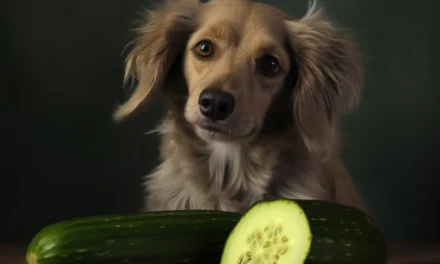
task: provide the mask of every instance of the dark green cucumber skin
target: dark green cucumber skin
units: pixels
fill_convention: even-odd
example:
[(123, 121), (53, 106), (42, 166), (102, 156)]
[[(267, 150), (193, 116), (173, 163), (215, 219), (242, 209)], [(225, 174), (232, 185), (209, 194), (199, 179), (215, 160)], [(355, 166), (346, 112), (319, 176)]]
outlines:
[(32, 264), (103, 263), (133, 263), (137, 264), (152, 263), (166, 264), (171, 263), (219, 263), (221, 256), (222, 250), (227, 237), (242, 215), (236, 213), (217, 211), (193, 210), (195, 211), (166, 211), (142, 213), (127, 215), (88, 217), (69, 220), (56, 223), (41, 230), (34, 238), (28, 247), (26, 260), (28, 264)]
[(305, 263), (310, 264), (340, 264), (348, 263), (359, 264), (387, 264), (387, 255), (386, 244), (382, 232), (364, 212), (358, 209), (334, 203), (314, 200), (293, 200), (301, 206), (307, 216), (312, 234), (312, 243), (311, 248)]
[[(190, 211), (153, 212), (127, 215), (103, 216), (82, 218), (59, 222), (44, 229), (37, 234), (28, 247), (27, 258), (27, 264), (109, 263), (132, 263), (136, 264), (153, 263), (169, 264), (176, 263), (219, 263), (224, 245), (230, 233), (240, 219), (241, 214), (218, 211), (199, 211)], [(310, 264), (342, 264), (346, 263), (369, 264), (385, 264), (387, 257), (385, 242), (380, 230), (363, 212), (357, 209), (327, 202), (310, 200), (292, 200), (302, 207), (308, 219), (312, 233), (312, 245), (305, 263)], [(30, 260), (36, 256), (36, 263)]]

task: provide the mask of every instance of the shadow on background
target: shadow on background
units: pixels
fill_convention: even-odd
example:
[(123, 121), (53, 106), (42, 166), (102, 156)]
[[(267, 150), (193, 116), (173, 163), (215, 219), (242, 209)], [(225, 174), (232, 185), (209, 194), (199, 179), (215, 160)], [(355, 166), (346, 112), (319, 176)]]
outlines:
[[(111, 114), (116, 104), (126, 97), (122, 85), (124, 48), (133, 36), (129, 30), (141, 7), (149, 6), (148, 1), (131, 1), (113, 0), (103, 1), (9, 0), (2, 3), (1, 65), (3, 77), (1, 81), (2, 106), (0, 193), (1, 197), (0, 241), (26, 242), (44, 226), (59, 220), (81, 216), (138, 211), (142, 204), (142, 177), (158, 163), (157, 137), (143, 134), (155, 126), (162, 113), (159, 102), (151, 103), (147, 112), (136, 119), (118, 126), (112, 123)], [(344, 118), (344, 155), (357, 184), (388, 239), (399, 240), (439, 240), (440, 230), (436, 218), (440, 200), (436, 189), (440, 186), (438, 178), (438, 135), (440, 131), (438, 104), (439, 94), (438, 37), (434, 30), (440, 19), (434, 17), (435, 0), (416, 1), (412, 0), (365, 1), (361, 0), (322, 0), (330, 15), (345, 27), (351, 29), (365, 56), (366, 70), (366, 84), (362, 104), (357, 112)], [(292, 14), (301, 15), (305, 9), (305, 1), (278, 1), (271, 2)]]

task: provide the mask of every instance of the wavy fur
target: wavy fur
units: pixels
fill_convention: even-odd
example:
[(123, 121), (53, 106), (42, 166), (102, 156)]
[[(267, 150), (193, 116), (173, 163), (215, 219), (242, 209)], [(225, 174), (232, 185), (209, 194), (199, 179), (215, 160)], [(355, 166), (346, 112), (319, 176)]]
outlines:
[[(304, 17), (296, 19), (271, 6), (239, 0), (215, 0), (205, 3), (195, 0), (170, 0), (154, 10), (148, 11), (126, 62), (126, 79), (137, 79), (137, 86), (128, 100), (117, 109), (114, 116), (119, 122), (145, 108), (144, 104), (157, 95), (167, 103), (167, 113), (157, 130), (161, 138), (161, 165), (145, 178), (146, 197), (145, 210), (217, 209), (242, 212), (258, 200), (281, 197), (301, 199), (314, 199), (329, 200), (367, 210), (350, 176), (337, 153), (339, 144), (337, 118), (342, 113), (350, 110), (358, 104), (362, 82), (362, 69), (355, 46), (346, 35), (324, 17), (316, 2), (312, 1), (309, 10)], [(196, 101), (198, 93), (209, 85), (219, 85), (236, 96), (239, 106), (229, 122), (231, 133), (245, 131), (247, 124), (258, 124), (258, 133), (245, 140), (234, 139), (233, 134), (220, 140), (197, 133), (191, 118), (200, 118)], [(251, 61), (257, 56), (257, 48), (268, 43), (277, 48), (285, 71), (280, 77), (268, 79), (255, 74)], [(220, 52), (216, 61), (198, 61), (192, 57), (191, 46), (200, 34), (214, 34), (231, 47)], [(216, 18), (223, 22), (213, 27)]]

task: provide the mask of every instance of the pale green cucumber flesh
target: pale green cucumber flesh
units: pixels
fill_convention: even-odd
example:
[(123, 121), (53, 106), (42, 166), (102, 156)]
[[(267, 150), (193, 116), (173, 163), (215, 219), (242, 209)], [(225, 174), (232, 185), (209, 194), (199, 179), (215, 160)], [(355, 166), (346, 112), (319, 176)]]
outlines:
[(257, 264), (299, 264), (304, 262), (308, 255), (311, 245), (312, 234), (309, 225), (308, 220), (303, 210), (297, 203), (287, 200), (278, 200), (276, 201), (266, 201), (257, 203), (245, 213), (232, 231), (228, 238), (222, 255), (221, 264), (248, 264), (252, 263)]
[[(262, 201), (255, 204), (244, 214), (229, 236), (222, 254), (221, 264), (248, 264), (253, 263), (290, 264), (387, 264), (387, 252), (384, 238), (380, 230), (366, 214), (358, 209), (335, 203), (312, 200), (298, 200), (278, 199), (271, 201)], [(294, 241), (295, 243), (280, 244), (280, 239), (287, 241)], [(274, 237), (278, 237), (276, 246), (274, 244)], [(277, 235), (271, 230), (278, 230)]]

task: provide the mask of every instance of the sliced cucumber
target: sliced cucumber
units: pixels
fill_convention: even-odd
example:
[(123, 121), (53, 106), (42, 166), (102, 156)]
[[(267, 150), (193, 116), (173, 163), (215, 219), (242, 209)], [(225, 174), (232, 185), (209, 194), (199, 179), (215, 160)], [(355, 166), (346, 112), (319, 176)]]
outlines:
[(366, 214), (358, 209), (334, 203), (310, 200), (297, 200), (280, 199), (271, 201), (262, 201), (255, 204), (244, 214), (229, 235), (222, 253), (221, 264), (325, 264), (383, 264), (387, 263), (387, 254), (385, 240), (380, 230)]
[(231, 233), (226, 243), (222, 257), (221, 264), (239, 264), (258, 263), (262, 264), (266, 263), (289, 264), (303, 263), (310, 251), (312, 235), (306, 215), (302, 208), (297, 203), (287, 200), (278, 200), (269, 202), (259, 202), (246, 212)]

